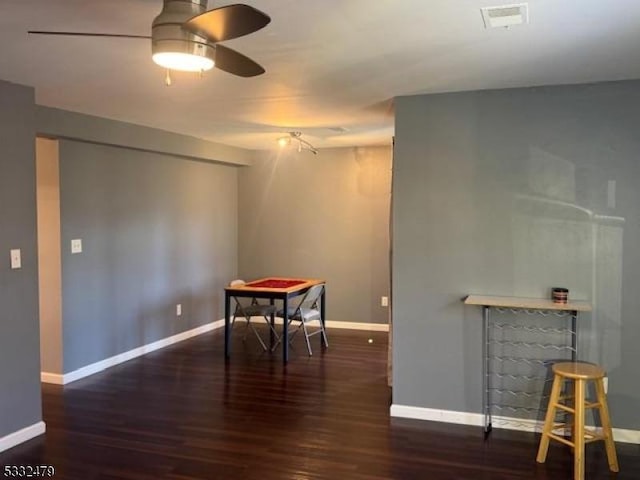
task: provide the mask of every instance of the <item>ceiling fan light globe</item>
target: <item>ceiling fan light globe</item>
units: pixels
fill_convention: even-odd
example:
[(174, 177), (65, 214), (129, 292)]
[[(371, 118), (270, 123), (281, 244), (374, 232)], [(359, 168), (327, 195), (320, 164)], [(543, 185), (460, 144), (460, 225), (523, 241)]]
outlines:
[(166, 69), (173, 70), (191, 72), (198, 72), (211, 70), (214, 67), (215, 63), (212, 59), (207, 57), (188, 53), (176, 52), (158, 52), (153, 54), (153, 61), (157, 64)]

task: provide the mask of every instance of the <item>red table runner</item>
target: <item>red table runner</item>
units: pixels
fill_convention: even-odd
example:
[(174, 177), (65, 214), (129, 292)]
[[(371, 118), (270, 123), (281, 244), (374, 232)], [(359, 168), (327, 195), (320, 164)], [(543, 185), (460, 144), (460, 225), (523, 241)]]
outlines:
[(251, 287), (260, 288), (288, 288), (296, 286), (307, 282), (305, 280), (289, 279), (284, 280), (280, 279), (266, 279), (264, 280), (248, 283), (246, 285)]

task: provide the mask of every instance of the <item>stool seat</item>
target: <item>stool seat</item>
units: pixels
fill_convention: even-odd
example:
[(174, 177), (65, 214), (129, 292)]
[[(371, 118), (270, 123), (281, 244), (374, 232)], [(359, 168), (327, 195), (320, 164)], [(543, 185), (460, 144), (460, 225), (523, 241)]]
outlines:
[[(572, 447), (574, 458), (574, 480), (584, 480), (584, 469), (585, 443), (600, 440), (604, 441), (610, 470), (617, 473), (619, 469), (604, 386), (605, 371), (598, 365), (582, 362), (560, 362), (552, 366), (554, 377), (536, 461), (543, 464), (546, 460), (549, 443), (552, 439)], [(585, 428), (585, 415), (586, 409), (598, 408), (602, 425), (601, 432)], [(587, 381), (591, 381), (595, 384), (596, 401), (587, 401)], [(556, 423), (555, 417), (558, 412), (573, 415), (573, 422)], [(573, 383), (573, 395), (560, 396), (564, 382), (568, 380)], [(565, 435), (571, 426), (571, 438), (569, 441)], [(564, 429), (565, 434), (556, 431)]]
[(561, 362), (553, 365), (552, 370), (554, 373), (570, 379), (591, 380), (597, 380), (605, 377), (605, 372), (603, 368), (594, 364), (582, 362)]

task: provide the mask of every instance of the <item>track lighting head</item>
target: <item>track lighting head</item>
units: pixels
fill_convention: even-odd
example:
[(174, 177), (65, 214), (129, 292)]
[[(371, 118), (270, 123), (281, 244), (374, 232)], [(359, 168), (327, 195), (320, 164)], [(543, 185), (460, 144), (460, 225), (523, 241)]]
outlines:
[(298, 152), (302, 152), (302, 150), (306, 150), (314, 154), (318, 154), (318, 150), (305, 140), (301, 138), (302, 133), (298, 131), (290, 131), (286, 135), (279, 138), (277, 140), (280, 147), (284, 147), (292, 145), (292, 144), (297, 147)]

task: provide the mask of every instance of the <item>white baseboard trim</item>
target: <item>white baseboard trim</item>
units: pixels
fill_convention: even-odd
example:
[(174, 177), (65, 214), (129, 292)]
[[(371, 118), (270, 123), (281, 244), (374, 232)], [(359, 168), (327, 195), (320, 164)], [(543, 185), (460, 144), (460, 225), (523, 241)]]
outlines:
[(46, 429), (45, 422), (41, 421), (22, 429), (0, 438), (0, 452), (7, 450), (15, 446), (45, 433)]
[(378, 331), (389, 332), (389, 324), (369, 323), (351, 322), (335, 321), (327, 320), (325, 324), (327, 328), (346, 329), (358, 330), (371, 331)]
[[(151, 343), (86, 366), (65, 374), (60, 374), (48, 372), (41, 372), (41, 382), (59, 385), (64, 385), (104, 370), (108, 368), (119, 364), (153, 351), (163, 348), (199, 335), (205, 333), (224, 327), (225, 319), (221, 319), (161, 340)], [(326, 320), (326, 326), (330, 328), (349, 329), (371, 331), (389, 331), (388, 324), (348, 322)], [(282, 318), (276, 318), (276, 324), (282, 324)], [(260, 320), (261, 317), (253, 317), (252, 320)], [(243, 320), (240, 316), (239, 320)]]
[[(406, 418), (476, 426), (484, 426), (484, 418), (483, 414), (435, 409), (402, 405), (392, 404), (390, 408), (390, 416), (395, 417)], [(496, 428), (532, 432), (538, 432), (542, 431), (542, 421), (514, 418), (512, 417), (492, 416), (492, 427)], [(633, 430), (613, 428), (613, 433), (614, 441), (625, 443), (640, 444), (640, 430)]]
[(171, 345), (219, 328), (224, 326), (224, 318), (195, 328), (157, 341), (111, 357), (62, 375), (48, 372), (41, 372), (41, 381), (45, 383), (51, 383), (60, 385), (64, 385), (104, 370), (108, 368), (119, 364), (140, 356)]
[(483, 415), (475, 413), (460, 412), (410, 406), (392, 404), (390, 408), (390, 416), (395, 417), (408, 418), (415, 419), (467, 425), (482, 426), (484, 419)]
[[(389, 332), (389, 324), (371, 323), (351, 322), (331, 320), (326, 320), (324, 325), (328, 328), (343, 329), (370, 331), (378, 331)], [(263, 317), (251, 317), (257, 324), (264, 323)], [(282, 325), (282, 318), (275, 318), (275, 325)], [(243, 317), (238, 317), (238, 321), (244, 321)]]
[(612, 429), (613, 433), (614, 441), (618, 442), (636, 444), (640, 444), (640, 430), (635, 430), (614, 428)]

